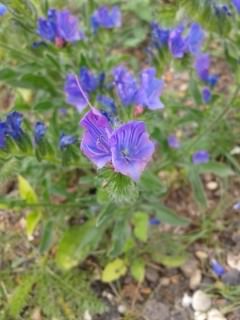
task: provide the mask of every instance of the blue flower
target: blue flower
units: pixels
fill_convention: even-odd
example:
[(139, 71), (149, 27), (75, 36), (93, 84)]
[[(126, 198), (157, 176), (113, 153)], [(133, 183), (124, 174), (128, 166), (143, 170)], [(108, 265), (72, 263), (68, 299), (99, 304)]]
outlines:
[(117, 93), (118, 96), (121, 102), (124, 106), (128, 106), (134, 104), (136, 99), (136, 95), (138, 90), (136, 81), (132, 74), (129, 72), (127, 68), (121, 65), (120, 65), (113, 70), (114, 83)]
[(97, 101), (103, 108), (104, 109), (100, 111), (108, 118), (108, 119), (112, 124), (114, 123), (114, 119), (116, 116), (117, 111), (115, 103), (111, 98), (106, 96), (102, 96), (98, 95), (97, 97)]
[(201, 48), (204, 38), (204, 33), (200, 25), (196, 23), (192, 23), (191, 28), (190, 26), (189, 34), (187, 38), (187, 43), (189, 52), (195, 55), (200, 52)]
[(117, 28), (121, 27), (122, 20), (121, 13), (120, 9), (116, 6), (110, 8), (106, 6), (102, 6), (95, 10), (92, 16), (91, 17), (91, 25), (93, 29), (94, 33), (95, 32), (100, 28), (104, 28), (108, 29)]
[(170, 135), (169, 135), (167, 140), (168, 142), (168, 146), (173, 149), (179, 149), (181, 145), (181, 144), (179, 140), (176, 135), (172, 134)]
[(220, 76), (214, 75), (209, 75), (207, 81), (206, 81), (209, 86), (213, 87), (217, 84), (219, 77)]
[(195, 164), (203, 164), (208, 162), (209, 160), (209, 153), (207, 151), (203, 150), (200, 150), (196, 152), (192, 155), (192, 162)]
[(238, 12), (239, 14), (240, 12), (240, 0), (232, 0), (232, 4), (234, 5)]
[(9, 114), (8, 115), (6, 121), (7, 128), (7, 132), (13, 139), (18, 140), (22, 137), (23, 133), (21, 127), (23, 116), (22, 114), (15, 111)]
[(110, 142), (111, 149), (112, 155), (112, 163), (114, 168), (116, 172), (119, 172), (124, 175), (128, 176), (135, 181), (139, 180), (140, 176), (151, 159), (155, 149), (154, 143), (150, 140), (149, 135), (146, 130), (144, 122), (140, 121), (131, 121), (127, 123), (122, 125), (114, 131), (111, 137)]
[(80, 70), (79, 78), (82, 88), (85, 92), (90, 93), (94, 91), (95, 91), (99, 84), (99, 79), (97, 76), (93, 75), (91, 71), (87, 68), (86, 67), (82, 67)]
[(225, 271), (224, 267), (220, 264), (214, 259), (212, 259), (210, 264), (211, 266), (212, 271), (219, 277), (224, 276), (222, 275), (226, 272)]
[(159, 219), (155, 217), (153, 217), (149, 219), (149, 224), (152, 225), (159, 225), (161, 223)]
[(59, 140), (59, 146), (61, 150), (65, 149), (68, 146), (73, 144), (77, 141), (76, 137), (71, 135), (67, 135), (63, 133), (62, 133)]
[(207, 104), (208, 103), (210, 102), (212, 98), (212, 94), (210, 90), (208, 90), (210, 89), (206, 87), (202, 89), (202, 98), (203, 102)]
[(8, 10), (6, 6), (4, 4), (0, 3), (0, 16), (4, 16), (7, 12)]
[(169, 34), (170, 34), (170, 30), (162, 28), (161, 28), (159, 24), (155, 22), (152, 22), (150, 26), (151, 28), (151, 41), (153, 46), (159, 49), (168, 44)]
[(5, 142), (7, 131), (7, 126), (5, 122), (0, 121), (0, 149), (3, 149), (5, 146)]
[(195, 62), (195, 68), (198, 76), (201, 80), (207, 84), (212, 87), (216, 85), (218, 80), (218, 76), (216, 75), (212, 75), (209, 73), (210, 65), (210, 58), (208, 54), (200, 54), (196, 57)]
[(163, 80), (159, 79), (156, 78), (156, 70), (153, 68), (148, 68), (144, 70), (143, 70), (140, 75), (140, 84), (136, 98), (136, 103), (143, 106), (148, 108), (151, 110), (161, 109), (165, 107), (163, 104), (160, 100), (160, 96), (163, 90), (164, 84)]
[(180, 25), (181, 26), (179, 26), (171, 31), (169, 37), (168, 43), (169, 47), (169, 49), (174, 58), (182, 58), (186, 52), (187, 50), (187, 43), (186, 39), (184, 39), (182, 34), (184, 30), (184, 27)]
[(233, 209), (236, 210), (240, 210), (240, 202), (238, 202), (234, 204)]
[(70, 43), (75, 42), (84, 38), (84, 35), (79, 26), (78, 19), (74, 16), (67, 10), (63, 10), (49, 9), (47, 18), (39, 18), (38, 20), (37, 33), (44, 39), (48, 41), (54, 42), (57, 46), (61, 47), (68, 42)]
[(38, 123), (37, 121), (34, 127), (34, 138), (36, 143), (38, 143), (42, 140), (44, 136), (46, 131), (46, 127), (44, 123), (39, 121)]
[(215, 14), (220, 17), (223, 16), (232, 16), (232, 14), (228, 6), (229, 5), (215, 5), (214, 7), (215, 11)]

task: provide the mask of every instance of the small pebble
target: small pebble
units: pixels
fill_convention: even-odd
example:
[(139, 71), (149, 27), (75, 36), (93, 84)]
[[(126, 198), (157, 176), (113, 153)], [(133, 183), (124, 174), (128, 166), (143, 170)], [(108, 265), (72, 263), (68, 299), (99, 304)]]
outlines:
[(186, 293), (184, 293), (184, 295), (182, 299), (182, 306), (185, 308), (187, 308), (191, 306), (192, 304), (192, 297), (190, 296)]
[(87, 309), (84, 313), (84, 320), (92, 320), (92, 318), (88, 310)]
[(203, 292), (204, 291), (198, 290), (193, 294), (192, 302), (192, 306), (195, 311), (205, 312), (206, 311), (210, 309), (211, 305), (211, 300), (208, 295)]
[(239, 271), (240, 271), (240, 253), (239, 255), (235, 255), (231, 253), (230, 252), (227, 256), (227, 262), (230, 267)]
[(226, 320), (226, 318), (222, 315), (220, 311), (216, 309), (211, 309), (208, 313), (207, 320)]
[(190, 288), (194, 290), (195, 289), (198, 287), (199, 287), (200, 284), (202, 279), (202, 275), (200, 270), (198, 269), (196, 269), (192, 275), (190, 279), (190, 285), (189, 283)]
[(170, 279), (168, 278), (162, 278), (161, 281), (161, 285), (166, 287), (169, 286), (170, 282)]
[(206, 320), (207, 318), (207, 317), (206, 313), (201, 312), (197, 311), (194, 313), (194, 320)]
[(195, 254), (198, 259), (202, 262), (206, 260), (207, 260), (208, 256), (208, 254), (206, 252), (202, 251), (196, 251), (196, 253)]
[(118, 312), (121, 314), (125, 314), (127, 309), (126, 310), (126, 306), (124, 305), (119, 305), (118, 308)]
[(158, 272), (154, 269), (150, 268), (152, 269), (148, 268), (146, 271), (146, 278), (149, 282), (156, 283), (158, 281), (159, 277)]
[(190, 259), (192, 260), (189, 260), (180, 268), (184, 275), (188, 278), (190, 278), (193, 274), (196, 269), (197, 269), (198, 265), (197, 261), (194, 259)]
[(239, 271), (235, 269), (232, 269), (226, 272), (225, 273), (222, 277), (223, 284), (224, 283), (228, 285), (237, 286), (235, 285), (240, 285), (240, 273)]
[(212, 181), (208, 182), (206, 186), (207, 186), (207, 189), (211, 191), (215, 191), (218, 187), (218, 183), (215, 181)]

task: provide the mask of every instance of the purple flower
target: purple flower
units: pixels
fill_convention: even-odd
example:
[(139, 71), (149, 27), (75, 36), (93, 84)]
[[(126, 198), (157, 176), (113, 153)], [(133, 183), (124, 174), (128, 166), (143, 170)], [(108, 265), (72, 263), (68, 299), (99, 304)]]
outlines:
[(64, 90), (66, 97), (66, 102), (76, 107), (79, 112), (82, 112), (85, 107), (87, 106), (88, 100), (88, 94), (81, 89), (79, 85), (80, 85), (80, 82), (77, 76), (73, 74), (68, 74), (65, 80)]
[(172, 134), (173, 135), (169, 135), (167, 140), (168, 142), (168, 146), (171, 148), (175, 149), (179, 149), (181, 145), (179, 140), (176, 135)]
[(202, 89), (202, 98), (203, 102), (207, 104), (208, 103), (210, 102), (212, 98), (212, 94), (210, 90), (208, 90), (210, 89), (206, 87)]
[(232, 0), (232, 4), (234, 5), (238, 12), (239, 14), (240, 12), (240, 0)]
[(78, 19), (72, 15), (68, 10), (60, 10), (60, 11), (53, 9), (49, 9), (47, 18), (38, 18), (38, 24), (37, 31), (40, 36), (44, 39), (53, 42), (55, 42), (57, 46), (63, 46), (67, 42), (73, 42), (84, 39), (84, 35), (79, 26)]
[(162, 92), (164, 84), (165, 83), (161, 80), (156, 78), (156, 70), (153, 68), (150, 68), (143, 70), (140, 75), (140, 86), (137, 94), (136, 99), (137, 104), (141, 105), (150, 109), (151, 110), (161, 109), (165, 107), (164, 106), (163, 104), (160, 100), (160, 96)]
[(212, 271), (219, 277), (224, 276), (222, 275), (226, 272), (225, 271), (224, 267), (220, 264), (214, 259), (212, 259), (210, 264), (211, 266)]
[(80, 122), (80, 126), (84, 128), (84, 134), (81, 143), (81, 149), (85, 156), (89, 158), (89, 160), (93, 162), (98, 168), (101, 168), (111, 161), (111, 153), (109, 141), (112, 131), (112, 129), (108, 120), (108, 119), (97, 110), (94, 108), (85, 115)]
[(200, 25), (196, 23), (192, 23), (191, 28), (190, 26), (189, 34), (187, 38), (187, 43), (189, 52), (195, 55), (200, 52), (201, 46), (203, 42), (204, 38), (204, 33)]
[(8, 114), (6, 121), (7, 129), (7, 134), (9, 134), (13, 139), (18, 140), (22, 137), (23, 132), (21, 128), (21, 127), (23, 116), (21, 113), (15, 111)]
[(34, 127), (34, 138), (36, 143), (38, 143), (42, 140), (44, 136), (46, 131), (46, 127), (44, 123), (39, 121), (37, 122), (36, 123)]
[(131, 121), (125, 124), (124, 124), (115, 130), (112, 135), (110, 141), (112, 156), (112, 161), (115, 171), (130, 177), (135, 181), (139, 179), (141, 174), (152, 157), (155, 148), (154, 143), (150, 140), (145, 128), (144, 122), (136, 121)]
[(209, 155), (207, 151), (204, 150), (200, 150), (196, 152), (192, 155), (192, 162), (195, 164), (203, 164), (208, 162), (209, 160)]
[(96, 76), (91, 73), (87, 68), (83, 67), (80, 70), (80, 72), (79, 77), (73, 74), (68, 74), (65, 80), (64, 90), (65, 92), (66, 97), (66, 101), (70, 104), (76, 107), (79, 112), (80, 112), (87, 106), (89, 97), (89, 94), (96, 90), (99, 84), (99, 77)]
[(106, 6), (102, 6), (95, 10), (92, 16), (91, 17), (91, 25), (93, 29), (95, 33), (100, 27), (108, 29), (117, 28), (121, 27), (122, 20), (121, 13), (120, 9), (116, 6), (110, 8)]
[(74, 144), (76, 141), (76, 137), (71, 135), (67, 135), (63, 133), (62, 133), (59, 140), (59, 146), (61, 150), (63, 150), (70, 145)]
[(210, 58), (208, 54), (200, 54), (196, 57), (195, 62), (195, 67), (198, 77), (203, 81), (212, 87), (215, 86), (218, 80), (218, 76), (209, 74), (210, 62)]
[(127, 68), (121, 65), (120, 65), (113, 70), (113, 74), (115, 87), (119, 98), (121, 102), (124, 106), (128, 106), (135, 103), (136, 96), (137, 92), (137, 84), (135, 79), (131, 73), (129, 72)]
[(238, 202), (234, 204), (233, 209), (236, 210), (240, 210), (240, 202)]
[(155, 217), (153, 217), (149, 219), (149, 224), (152, 225), (159, 225), (161, 223), (159, 219)]
[(7, 131), (7, 126), (5, 122), (0, 121), (0, 149), (3, 149), (5, 146), (5, 142)]
[(183, 26), (178, 26), (178, 27), (174, 29), (170, 32), (169, 39), (168, 41), (169, 49), (174, 58), (182, 58), (186, 52), (187, 48), (187, 44), (186, 39), (183, 38), (182, 34), (184, 30)]
[(168, 44), (169, 34), (170, 34), (170, 30), (166, 29), (160, 27), (158, 23), (154, 22), (152, 22), (150, 26), (151, 26), (151, 41), (153, 46), (159, 49), (164, 46)]
[(0, 3), (0, 16), (4, 16), (7, 12), (8, 10), (6, 6), (4, 4)]

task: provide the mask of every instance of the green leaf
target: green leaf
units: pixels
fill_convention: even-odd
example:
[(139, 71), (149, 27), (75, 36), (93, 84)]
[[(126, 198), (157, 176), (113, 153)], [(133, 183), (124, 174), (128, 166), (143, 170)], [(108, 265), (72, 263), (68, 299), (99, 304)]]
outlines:
[(170, 256), (172, 255), (166, 255), (159, 253), (154, 253), (152, 256), (153, 260), (164, 265), (165, 267), (172, 268), (176, 268), (181, 266), (186, 262), (187, 256), (185, 255), (176, 255)]
[(40, 221), (42, 217), (42, 213), (38, 210), (37, 210), (28, 214), (26, 218), (26, 231), (28, 236), (31, 236), (33, 233), (35, 229)]
[(171, 224), (169, 225), (181, 226), (185, 226), (189, 224), (189, 221), (186, 219), (177, 215), (177, 214), (170, 209), (161, 204), (156, 204), (156, 208), (155, 213), (157, 218), (159, 218), (161, 222)]
[(13, 293), (10, 297), (7, 310), (8, 314), (16, 320), (27, 303), (28, 297), (31, 291), (34, 284), (37, 280), (37, 275), (28, 275), (22, 280), (20, 285), (15, 289)]
[(114, 258), (120, 255), (124, 250), (125, 245), (129, 238), (130, 234), (130, 228), (129, 223), (127, 218), (121, 217), (115, 223), (114, 228), (112, 234), (112, 245), (109, 254), (111, 258)]
[(67, 270), (77, 265), (85, 259), (92, 251), (96, 249), (102, 237), (105, 227), (99, 228), (96, 227), (96, 221), (97, 220), (93, 219), (88, 221), (82, 225), (72, 227), (66, 231), (59, 245), (56, 256), (56, 261), (59, 267), (63, 269)]
[(197, 169), (200, 174), (209, 172), (214, 174), (223, 178), (226, 177), (233, 175), (234, 175), (234, 173), (232, 169), (228, 166), (225, 164), (217, 162), (212, 162), (214, 161), (204, 164), (198, 165)]
[(144, 280), (145, 272), (145, 265), (143, 261), (139, 259), (137, 259), (131, 264), (130, 269), (130, 271), (132, 275), (136, 281), (141, 282)]
[(42, 237), (41, 238), (40, 247), (39, 249), (41, 254), (45, 253), (50, 247), (52, 242), (53, 234), (53, 221), (46, 221), (48, 222), (44, 225)]
[(18, 184), (19, 194), (21, 198), (22, 199), (26, 201), (27, 203), (31, 204), (35, 204), (39, 201), (38, 200), (37, 196), (35, 192), (27, 180), (23, 177), (19, 175), (18, 178)]
[(206, 208), (207, 206), (207, 201), (203, 185), (202, 181), (199, 175), (197, 167), (195, 169), (192, 165), (189, 169), (189, 171), (188, 175), (192, 188), (194, 197), (200, 206)]
[(196, 104), (198, 105), (202, 103), (202, 99), (200, 91), (197, 84), (196, 79), (195, 81), (192, 77), (192, 79), (190, 79), (189, 89), (191, 94), (194, 99)]
[(143, 212), (136, 212), (134, 215), (133, 219), (134, 229), (134, 234), (137, 239), (141, 241), (146, 242), (148, 237), (148, 225), (149, 227), (148, 218), (148, 214), (147, 214)]
[(122, 276), (126, 274), (127, 270), (127, 267), (125, 262), (121, 259), (116, 259), (110, 263), (107, 264), (103, 271), (102, 276), (102, 281), (108, 283), (112, 282), (118, 279)]

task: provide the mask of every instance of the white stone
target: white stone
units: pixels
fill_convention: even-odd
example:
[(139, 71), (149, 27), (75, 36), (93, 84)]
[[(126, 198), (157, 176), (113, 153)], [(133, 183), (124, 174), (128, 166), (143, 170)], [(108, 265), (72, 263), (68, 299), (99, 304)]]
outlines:
[(194, 314), (194, 320), (207, 320), (207, 314), (202, 312), (196, 311)]
[(122, 314), (126, 313), (126, 309), (127, 311), (126, 306), (122, 305), (119, 305), (118, 307), (118, 311), (121, 315)]
[(240, 254), (236, 255), (234, 255), (231, 253), (230, 252), (227, 256), (227, 262), (229, 266), (233, 269), (235, 269), (239, 271), (240, 271)]
[(210, 309), (211, 305), (211, 300), (208, 295), (203, 292), (204, 291), (198, 290), (193, 294), (192, 305), (193, 309), (196, 311), (204, 312)]
[(87, 309), (84, 313), (84, 320), (92, 320), (92, 316), (90, 314), (88, 310)]
[(214, 181), (211, 181), (207, 183), (207, 189), (211, 191), (213, 191), (217, 189), (218, 187), (218, 183)]
[(192, 297), (190, 296), (186, 293), (184, 293), (184, 295), (182, 299), (182, 306), (185, 308), (187, 308), (191, 306), (192, 304)]
[(215, 309), (211, 309), (208, 313), (207, 320), (227, 320), (221, 313), (219, 310)]

